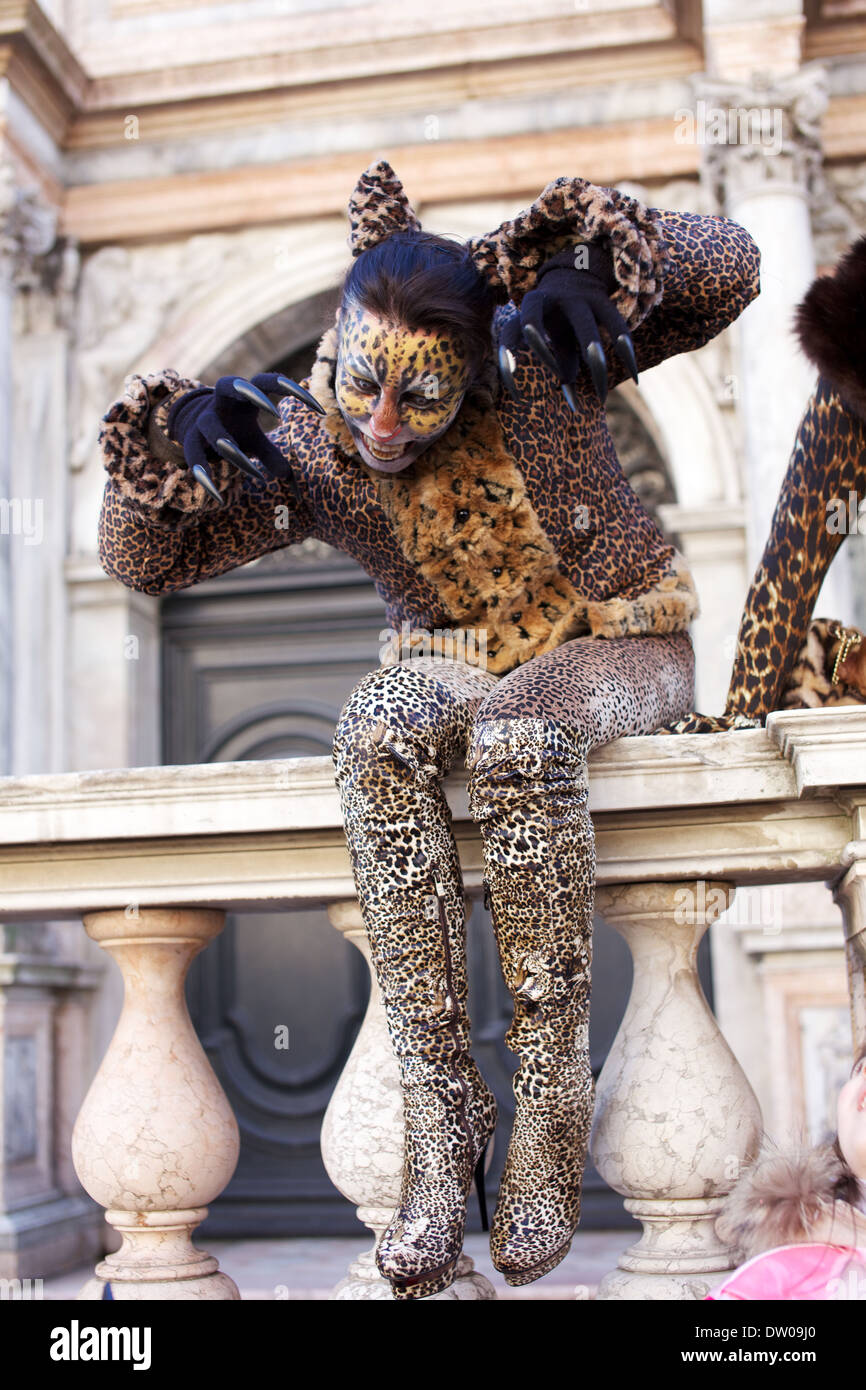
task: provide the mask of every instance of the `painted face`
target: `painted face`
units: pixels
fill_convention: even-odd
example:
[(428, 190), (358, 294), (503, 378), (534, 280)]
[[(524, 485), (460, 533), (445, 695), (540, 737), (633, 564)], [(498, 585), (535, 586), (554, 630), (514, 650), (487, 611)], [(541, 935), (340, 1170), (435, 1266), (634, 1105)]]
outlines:
[(335, 387), (337, 402), (364, 461), (375, 470), (391, 473), (400, 472), (451, 425), (460, 407), (469, 378), (468, 365), (456, 339), (440, 332), (410, 329), (384, 321), (367, 310), (351, 308), (341, 316)]
[(837, 1122), (840, 1148), (851, 1170), (860, 1181), (866, 1181), (866, 1051), (855, 1064), (850, 1077), (840, 1091), (837, 1104)]

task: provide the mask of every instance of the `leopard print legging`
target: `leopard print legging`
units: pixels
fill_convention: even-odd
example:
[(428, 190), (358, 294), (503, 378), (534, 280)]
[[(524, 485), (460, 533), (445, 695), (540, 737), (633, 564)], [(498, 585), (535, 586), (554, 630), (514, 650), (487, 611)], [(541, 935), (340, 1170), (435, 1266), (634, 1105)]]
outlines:
[(460, 862), (441, 781), (458, 755), (467, 755), (469, 806), (483, 839), (485, 878), (503, 973), (514, 1000), (514, 1017), (504, 1041), (521, 1059), (513, 1081), (515, 1116), (491, 1232), (491, 1258), (510, 1284), (532, 1282), (564, 1257), (579, 1221), (582, 1177), (594, 1107), (588, 1031), (595, 868), (594, 830), (587, 808), (589, 750), (624, 735), (645, 733), (693, 708), (694, 655), (689, 634), (611, 639), (577, 638), (500, 676), (458, 661), (419, 656), (369, 672), (352, 691), (338, 719), (333, 754), (357, 893), (401, 1077), (406, 1132), (400, 1203), (377, 1248), (377, 1265), (401, 1298), (409, 1295), (398, 1280), (426, 1276), (425, 1293), (445, 1289), (461, 1245), (468, 1182), (496, 1126), (496, 1101), (471, 1057), (466, 960), (466, 907)]
[[(467, 758), (470, 812), (480, 826), (494, 923), (522, 904), (533, 916), (535, 963), (520, 981), (528, 946), (499, 940), (503, 971), (513, 993), (536, 999), (546, 984), (556, 998), (581, 962), (587, 1006), (595, 863), (593, 827), (587, 810), (586, 756), (592, 749), (622, 736), (648, 733), (694, 707), (694, 653), (688, 633), (613, 639), (576, 638), (500, 676), (458, 661), (418, 656), (370, 671), (352, 691), (339, 716), (333, 751), (347, 839), (360, 904), (386, 1006), (394, 1049), (401, 1059), (433, 1048), (429, 1008), (443, 993), (440, 926), (428, 909), (435, 890), (444, 906), (456, 995), (465, 1001), (465, 898), (460, 863), (441, 781), (459, 755)], [(466, 1028), (461, 1041), (468, 1047), (468, 1022), (459, 1012), (453, 1026)], [(565, 922), (569, 943), (566, 953), (557, 937)], [(519, 1018), (505, 1041), (519, 1043)], [(546, 972), (536, 958), (547, 958)]]

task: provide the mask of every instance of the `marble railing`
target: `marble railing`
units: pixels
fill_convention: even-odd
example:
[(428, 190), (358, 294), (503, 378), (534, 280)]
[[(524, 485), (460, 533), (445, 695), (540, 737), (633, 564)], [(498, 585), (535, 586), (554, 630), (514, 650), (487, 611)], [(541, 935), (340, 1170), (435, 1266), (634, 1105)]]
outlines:
[[(123, 1015), (73, 1128), (72, 1157), (79, 1180), (124, 1238), (120, 1249), (102, 1260), (80, 1297), (99, 1298), (109, 1278), (115, 1299), (238, 1298), (234, 1284), (190, 1237), (233, 1173), (238, 1153), (237, 1123), (186, 1014), (182, 985), (190, 960), (221, 932), (226, 911), (326, 905), (332, 924), (367, 956), (330, 758), (310, 758), (0, 779), (0, 920), (83, 919), (86, 931), (117, 962), (126, 983)], [(628, 943), (635, 961), (634, 984), (626, 1013), (599, 1079), (592, 1144), (595, 1165), (642, 1225), (644, 1234), (600, 1285), (599, 1298), (701, 1298), (733, 1260), (714, 1232), (714, 1216), (739, 1164), (753, 1153), (762, 1128), (758, 1101), (706, 1003), (696, 972), (697, 947), (709, 923), (730, 904), (738, 885), (825, 882), (843, 911), (855, 1045), (866, 1044), (866, 708), (773, 713), (765, 729), (721, 735), (624, 737), (590, 758), (590, 804), (597, 840), (597, 908)], [(398, 1077), (374, 980), (367, 1015), (325, 1117), (321, 1146), (328, 1173), (376, 1236), (389, 1220), (399, 1194), (403, 1126)], [(465, 773), (455, 773), (445, 783), (469, 898), (482, 891), (482, 843), (467, 810)], [(334, 1292), (337, 1299), (391, 1298), (367, 1249)], [(492, 1287), (464, 1257), (456, 1284), (442, 1298), (492, 1298)]]

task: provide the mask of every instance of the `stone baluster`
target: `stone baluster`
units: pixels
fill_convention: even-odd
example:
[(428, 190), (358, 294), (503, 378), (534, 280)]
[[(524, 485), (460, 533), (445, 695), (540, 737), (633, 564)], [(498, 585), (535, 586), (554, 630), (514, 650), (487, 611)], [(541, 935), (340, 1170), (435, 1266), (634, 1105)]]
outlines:
[(842, 851), (841, 862), (846, 871), (834, 887), (833, 896), (843, 915), (854, 1055), (858, 1057), (866, 1046), (866, 840), (856, 840), (848, 843)]
[[(394, 1055), (359, 904), (354, 900), (332, 904), (328, 909), (329, 920), (362, 954), (371, 972), (371, 990), (368, 1008), (353, 1049), (330, 1100), (323, 1122), (321, 1146), (326, 1172), (339, 1191), (356, 1205), (358, 1218), (374, 1233), (373, 1245), (358, 1256), (331, 1295), (334, 1300), (393, 1299), (389, 1283), (379, 1274), (374, 1261), (375, 1249), (398, 1204), (400, 1194), (404, 1136), (402, 1101), (398, 1061)], [(457, 1278), (450, 1288), (424, 1301), (496, 1299), (494, 1288), (484, 1276), (475, 1271), (472, 1259), (463, 1254), (458, 1265)]]
[(219, 1271), (217, 1260), (192, 1245), (191, 1235), (234, 1173), (240, 1148), (236, 1119), (196, 1035), (184, 999), (184, 982), (191, 959), (222, 931), (225, 915), (221, 909), (136, 909), (93, 912), (83, 918), (87, 933), (115, 959), (123, 975), (125, 990), (123, 1010), (108, 1051), (84, 1101), (73, 1132), (72, 1153), (76, 1173), (85, 1190), (106, 1209), (106, 1220), (123, 1235), (122, 1247), (102, 1261), (78, 1298), (100, 1300), (107, 1280), (115, 1300), (239, 1299), (234, 1281)]
[(624, 937), (633, 955), (634, 979), (626, 1013), (598, 1081), (591, 1149), (597, 1169), (608, 1184), (626, 1197), (625, 1208), (643, 1224), (643, 1237), (620, 1257), (618, 1268), (603, 1279), (597, 1297), (610, 1300), (701, 1299), (734, 1263), (731, 1252), (715, 1235), (714, 1224), (723, 1196), (732, 1188), (742, 1163), (755, 1154), (763, 1131), (759, 1104), (741, 1068), (721, 1034), (701, 988), (697, 972), (697, 948), (707, 927), (732, 901), (734, 889), (731, 884), (696, 882), (599, 886), (595, 904), (607, 922)]

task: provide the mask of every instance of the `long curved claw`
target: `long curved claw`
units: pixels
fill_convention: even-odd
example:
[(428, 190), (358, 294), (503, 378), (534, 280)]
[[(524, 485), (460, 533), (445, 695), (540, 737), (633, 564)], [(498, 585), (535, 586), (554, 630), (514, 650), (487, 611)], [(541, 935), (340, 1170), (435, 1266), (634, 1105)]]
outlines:
[(572, 386), (564, 381), (561, 385), (562, 393), (573, 413), (578, 414), (577, 406)]
[(222, 495), (216, 487), (212, 475), (206, 465), (202, 464), (195, 464), (192, 468), (192, 473), (195, 478), (218, 503), (222, 506), (226, 505), (225, 501)]
[(541, 361), (553, 371), (557, 377), (561, 378), (560, 368), (550, 348), (534, 324), (526, 324), (523, 329), (525, 338)]
[(629, 371), (635, 383), (638, 384), (638, 371), (631, 337), (626, 332), (618, 336), (614, 343), (614, 350)]
[(261, 409), (265, 411), (277, 421), (281, 419), (279, 412), (265, 394), (251, 383), (242, 378), (234, 378), (233, 385), (236, 392)]
[(260, 480), (269, 478), (267, 471), (260, 465), (254, 463), (231, 441), (225, 437), (220, 437), (213, 446), (218, 454), (227, 461), (234, 464), (251, 477)]
[(593, 382), (597, 394), (602, 404), (605, 402), (607, 393), (607, 367), (603, 351), (599, 340), (594, 340), (586, 346), (585, 354), (588, 361)]
[(283, 375), (278, 375), (278, 383), (285, 393), (294, 395), (322, 415), (328, 414), (326, 410), (307, 390)]
[(500, 344), (498, 351), (498, 364), (499, 374), (504, 386), (515, 401), (520, 402), (520, 397), (515, 384), (513, 374), (516, 366), (516, 362), (513, 354), (505, 344)]

